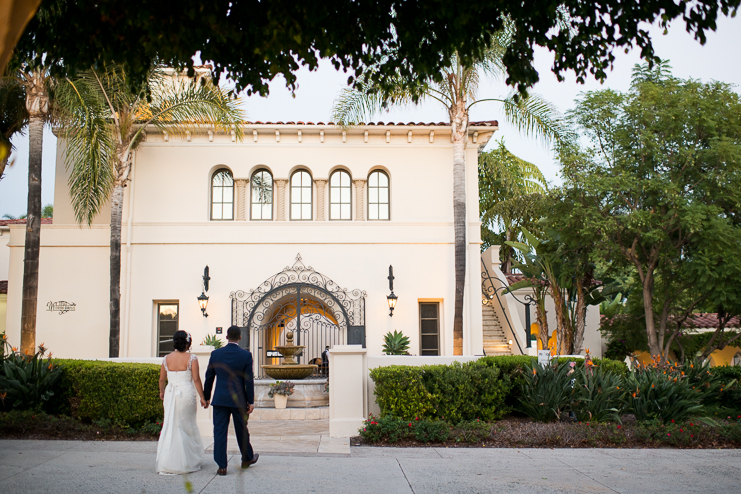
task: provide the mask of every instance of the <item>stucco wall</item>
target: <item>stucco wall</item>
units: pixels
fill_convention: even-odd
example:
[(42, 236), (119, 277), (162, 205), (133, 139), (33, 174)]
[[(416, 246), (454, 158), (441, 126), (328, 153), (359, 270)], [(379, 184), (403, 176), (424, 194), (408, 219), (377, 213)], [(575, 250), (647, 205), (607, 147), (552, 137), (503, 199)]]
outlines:
[[(229, 292), (252, 289), (293, 262), (299, 252), (305, 264), (328, 276), (343, 288), (366, 290), (366, 335), (369, 354), (380, 354), (383, 334), (396, 328), (410, 337), (412, 354), (419, 351), (418, 301), (441, 301), (441, 351), (445, 356), (453, 353), (452, 329), (454, 292), (452, 203), (452, 146), (444, 128), (435, 128), (434, 142), (430, 143), (429, 129), (413, 129), (412, 143), (408, 142), (407, 128), (389, 128), (392, 133), (387, 144), (384, 126), (370, 129), (367, 144), (362, 128), (348, 133), (343, 143), (339, 129), (329, 128), (322, 144), (317, 129), (305, 128), (300, 144), (296, 129), (282, 128), (280, 142), (276, 142), (275, 129), (261, 128), (257, 144), (248, 130), (244, 142), (232, 142), (229, 135), (217, 135), (211, 143), (206, 133), (194, 134), (191, 141), (169, 139), (151, 132), (136, 154), (132, 183), (126, 188), (123, 211), (121, 289), (121, 356), (139, 358), (156, 356), (155, 303), (166, 301), (180, 302), (180, 328), (191, 332), (196, 343), (217, 327), (229, 326), (231, 312)], [(44, 342), (60, 357), (108, 357), (109, 212), (107, 208), (90, 228), (76, 226), (66, 189), (67, 172), (61, 158), (61, 141), (56, 183), (54, 224), (42, 227), (37, 342)], [(268, 167), (276, 179), (287, 179), (296, 167), (305, 166), (315, 179), (326, 179), (338, 165), (349, 171), (353, 179), (366, 179), (370, 171), (380, 166), (390, 175), (391, 221), (249, 221), (249, 210), (246, 221), (209, 221), (210, 176), (220, 166), (229, 167), (235, 179), (250, 178), (253, 169)], [(480, 234), (478, 218), (477, 147), (491, 135), (491, 130), (474, 144), (472, 135), (467, 152), (469, 272), (465, 305), (464, 354), (479, 354), (483, 345), (478, 279)], [(23, 236), (20, 228), (12, 227), (7, 326), (20, 328), (20, 292), (22, 281)], [(206, 265), (210, 267), (209, 318), (202, 317), (196, 299), (201, 291), (201, 276)], [(388, 316), (388, 265), (394, 265), (394, 291), (400, 297), (393, 317)], [(65, 301), (77, 304), (74, 313), (46, 312), (48, 302)], [(8, 334), (13, 342), (20, 338), (17, 328)], [(353, 189), (353, 216), (358, 215)], [(314, 219), (318, 211), (315, 185)], [(128, 226), (131, 210), (131, 235)]]

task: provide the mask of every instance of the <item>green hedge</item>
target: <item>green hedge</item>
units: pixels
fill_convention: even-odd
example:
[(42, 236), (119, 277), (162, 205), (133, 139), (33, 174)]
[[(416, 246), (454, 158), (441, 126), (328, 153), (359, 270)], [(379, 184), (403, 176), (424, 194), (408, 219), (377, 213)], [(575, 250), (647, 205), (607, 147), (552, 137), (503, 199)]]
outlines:
[(159, 398), (159, 389), (158, 385), (160, 366), (155, 364), (107, 362), (102, 361), (68, 360), (55, 359), (55, 363), (63, 368), (63, 373), (57, 384), (54, 397), (50, 400), (47, 409), (50, 413), (70, 415), (79, 419), (88, 421), (108, 420), (117, 425), (137, 427), (148, 421), (161, 420), (164, 414), (162, 402)]
[(719, 405), (740, 413), (741, 413), (741, 366), (719, 366), (711, 368), (711, 371), (720, 377), (721, 381), (725, 386), (734, 380), (737, 382), (731, 388), (720, 393)]
[(511, 388), (509, 377), (494, 366), (489, 366), (476, 362), (465, 364), (455, 362), (451, 365), (409, 366), (392, 366), (375, 368), (369, 372), (375, 384), (375, 394), (382, 416), (390, 416), (409, 421), (420, 419), (445, 420), (454, 424), (469, 420), (479, 419), (489, 421), (499, 419), (510, 410), (505, 404), (505, 399)]

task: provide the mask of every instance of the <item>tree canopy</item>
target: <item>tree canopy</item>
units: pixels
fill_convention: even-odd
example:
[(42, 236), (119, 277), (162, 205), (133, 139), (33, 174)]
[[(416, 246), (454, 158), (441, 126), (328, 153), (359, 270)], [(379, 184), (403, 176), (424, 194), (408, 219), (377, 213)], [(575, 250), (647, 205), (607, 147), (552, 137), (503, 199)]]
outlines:
[(181, 0), (175, 4), (154, 0), (45, 0), (18, 43), (17, 51), (21, 59), (35, 58), (36, 63), (54, 67), (57, 72), (84, 70), (112, 63), (124, 64), (142, 84), (151, 65), (160, 63), (179, 68), (193, 67), (192, 57), (199, 51), (201, 60), (214, 64), (216, 77), (224, 73), (235, 82), (238, 90), (268, 94), (268, 82), (281, 73), (290, 88), (296, 88), (296, 72), (301, 65), (316, 68), (320, 58), (329, 58), (336, 67), (361, 73), (365, 67), (374, 66), (373, 82), (385, 91), (392, 87), (399, 76), (411, 85), (422, 75), (442, 80), (441, 67), (449, 66), (453, 56), (459, 56), (465, 66), (481, 56), (508, 18), (516, 30), (503, 58), (508, 83), (524, 91), (539, 79), (533, 64), (534, 46), (544, 46), (556, 56), (552, 69), (559, 77), (571, 69), (581, 81), (590, 73), (602, 80), (613, 61), (613, 50), (638, 47), (644, 60), (657, 60), (646, 25), (654, 22), (665, 29), (674, 20), (702, 43), (708, 30), (715, 30), (718, 14), (734, 15), (741, 0), (661, 0), (585, 2), (581, 0), (557, 0), (452, 2), (441, 0), (328, 0), (308, 3), (291, 0), (212, 0)]

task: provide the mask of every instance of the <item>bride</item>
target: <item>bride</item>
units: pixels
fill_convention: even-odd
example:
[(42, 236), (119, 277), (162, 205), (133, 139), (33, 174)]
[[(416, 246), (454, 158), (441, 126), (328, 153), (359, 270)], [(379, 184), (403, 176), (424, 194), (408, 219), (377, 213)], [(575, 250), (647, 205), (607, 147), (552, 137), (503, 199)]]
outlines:
[[(197, 400), (200, 396), (200, 403), (205, 409), (208, 405), (204, 398), (197, 357), (188, 352), (191, 345), (191, 337), (186, 331), (176, 331), (173, 337), (175, 350), (164, 358), (160, 373), (159, 384), (160, 394), (164, 407), (164, 421), (158, 444), (156, 462), (156, 471), (160, 474), (182, 474), (200, 470), (204, 455), (204, 447), (196, 422)], [(165, 381), (169, 382), (165, 389)]]

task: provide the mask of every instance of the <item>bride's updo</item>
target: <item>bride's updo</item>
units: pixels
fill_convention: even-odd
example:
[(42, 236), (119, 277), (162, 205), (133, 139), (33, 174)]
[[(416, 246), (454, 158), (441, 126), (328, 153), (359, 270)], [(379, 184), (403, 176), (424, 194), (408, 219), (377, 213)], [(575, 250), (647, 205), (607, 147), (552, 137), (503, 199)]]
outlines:
[(173, 336), (173, 342), (175, 350), (183, 352), (189, 349), (191, 345), (191, 337), (186, 331), (178, 330)]

